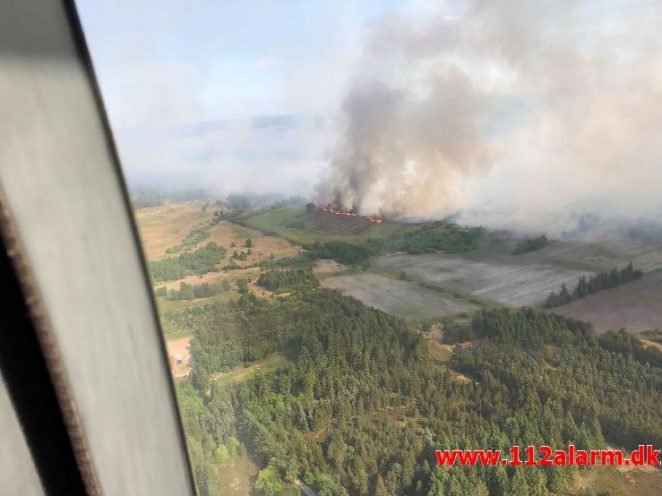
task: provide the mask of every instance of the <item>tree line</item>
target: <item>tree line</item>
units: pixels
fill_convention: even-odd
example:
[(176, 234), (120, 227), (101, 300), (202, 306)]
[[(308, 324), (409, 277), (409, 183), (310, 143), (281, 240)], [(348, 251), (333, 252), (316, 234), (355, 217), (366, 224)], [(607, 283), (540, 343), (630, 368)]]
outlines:
[(643, 275), (642, 271), (634, 268), (631, 262), (628, 265), (620, 270), (616, 267), (608, 271), (602, 271), (590, 277), (581, 276), (572, 292), (570, 292), (564, 282), (558, 292), (551, 292), (548, 296), (544, 304), (545, 308), (553, 308), (585, 297), (603, 290), (609, 289), (632, 281), (640, 279)]
[(549, 239), (544, 235), (540, 235), (540, 236), (519, 241), (513, 251), (513, 254), (517, 255), (538, 250), (541, 249), (549, 244)]
[(257, 281), (257, 285), (262, 287), (272, 292), (312, 289), (320, 285), (314, 274), (311, 266), (303, 266), (276, 270), (269, 270), (262, 272)]
[(178, 290), (172, 289), (170, 291), (164, 286), (157, 288), (155, 293), (157, 297), (163, 297), (173, 301), (182, 300), (192, 300), (198, 298), (210, 297), (222, 292), (226, 292), (230, 290), (230, 284), (226, 278), (220, 281), (213, 283), (204, 283), (197, 285), (192, 285), (182, 281)]

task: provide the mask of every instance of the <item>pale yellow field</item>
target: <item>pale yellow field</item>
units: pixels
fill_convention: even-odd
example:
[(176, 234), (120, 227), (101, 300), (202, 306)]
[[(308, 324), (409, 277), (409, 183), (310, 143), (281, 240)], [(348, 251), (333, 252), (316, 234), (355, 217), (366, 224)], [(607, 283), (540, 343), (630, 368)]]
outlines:
[[(293, 256), (299, 253), (300, 249), (282, 238), (266, 236), (259, 231), (237, 225), (227, 221), (222, 221), (214, 225), (209, 225), (213, 215), (213, 207), (203, 212), (201, 203), (190, 202), (172, 203), (136, 210), (136, 218), (147, 259), (153, 261), (174, 255), (166, 253), (167, 249), (180, 243), (195, 226), (205, 226), (210, 236), (191, 248), (202, 246), (212, 241), (226, 248), (229, 258), (235, 250), (239, 252), (249, 250), (244, 246), (248, 237), (253, 240), (252, 255), (245, 260), (235, 260), (236, 264), (243, 267), (258, 263), (271, 257), (278, 258)], [(228, 257), (224, 264), (230, 262)], [(236, 247), (230, 246), (234, 242)]]
[[(159, 298), (159, 309), (164, 310), (180, 309), (212, 301), (220, 300), (224, 301), (237, 295), (236, 283), (240, 279), (247, 279), (251, 280), (250, 289), (261, 296), (270, 296), (272, 294), (254, 285), (260, 273), (259, 263), (271, 259), (295, 256), (301, 252), (300, 248), (281, 238), (264, 235), (259, 231), (226, 221), (212, 224), (213, 208), (202, 211), (202, 204), (198, 202), (179, 202), (138, 209), (136, 215), (144, 250), (149, 261), (154, 261), (177, 254), (168, 254), (166, 250), (181, 243), (194, 227), (204, 227), (209, 234), (208, 238), (189, 248), (194, 249), (213, 241), (226, 249), (226, 256), (218, 266), (218, 271), (205, 274), (201, 276), (191, 275), (179, 280), (154, 283), (154, 289), (165, 286), (169, 290), (178, 290), (182, 281), (193, 286), (205, 283), (217, 283), (224, 279), (230, 283), (231, 291), (203, 299), (172, 301)], [(247, 252), (246, 242), (249, 237), (252, 241), (251, 254), (244, 260), (232, 259), (233, 252)], [(222, 268), (232, 262), (241, 269), (223, 271)]]
[[(274, 259), (295, 256), (302, 250), (281, 238), (263, 235), (260, 231), (254, 230), (225, 221), (221, 222), (209, 228), (210, 237), (201, 244), (213, 241), (227, 249), (227, 257), (220, 265), (228, 264), (232, 259), (239, 267), (244, 267), (257, 264), (263, 261), (270, 259), (273, 254)], [(233, 260), (231, 256), (235, 250), (239, 253), (249, 250), (245, 245), (247, 238), (252, 238), (251, 254), (244, 260)], [(236, 247), (231, 246), (234, 241)]]
[(158, 260), (167, 256), (166, 249), (179, 243), (190, 231), (194, 227), (199, 224), (210, 220), (212, 214), (208, 212), (202, 212), (200, 204), (189, 202), (184, 203), (169, 203), (153, 207), (137, 209), (135, 214), (144, 250), (148, 260)]

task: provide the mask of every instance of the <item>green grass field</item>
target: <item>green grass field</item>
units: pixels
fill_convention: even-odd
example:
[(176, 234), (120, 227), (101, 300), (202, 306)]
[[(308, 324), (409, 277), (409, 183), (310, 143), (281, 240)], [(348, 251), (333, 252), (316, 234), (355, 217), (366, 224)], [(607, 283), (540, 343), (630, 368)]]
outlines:
[(373, 226), (365, 232), (360, 234), (340, 234), (317, 230), (311, 230), (303, 228), (289, 227), (293, 222), (305, 220), (308, 215), (303, 207), (297, 206), (284, 206), (241, 219), (242, 223), (264, 232), (273, 232), (293, 243), (300, 244), (309, 244), (315, 242), (342, 241), (359, 244), (364, 244), (370, 239), (378, 240), (390, 238), (394, 235), (408, 230), (415, 229), (415, 226), (396, 222), (387, 222)]

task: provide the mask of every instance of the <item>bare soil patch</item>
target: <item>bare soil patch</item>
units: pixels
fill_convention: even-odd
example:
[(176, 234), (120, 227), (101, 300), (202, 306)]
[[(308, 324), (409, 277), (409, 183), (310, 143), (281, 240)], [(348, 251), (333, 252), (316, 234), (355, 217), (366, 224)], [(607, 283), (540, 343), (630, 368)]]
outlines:
[(639, 337), (640, 341), (646, 346), (650, 346), (655, 348), (662, 352), (662, 344), (648, 339), (643, 338)]
[(175, 365), (173, 372), (174, 377), (185, 377), (191, 372), (191, 355), (190, 346), (191, 336), (187, 336), (187, 337), (166, 341), (166, 346), (169, 357), (177, 358), (181, 358), (181, 363)]

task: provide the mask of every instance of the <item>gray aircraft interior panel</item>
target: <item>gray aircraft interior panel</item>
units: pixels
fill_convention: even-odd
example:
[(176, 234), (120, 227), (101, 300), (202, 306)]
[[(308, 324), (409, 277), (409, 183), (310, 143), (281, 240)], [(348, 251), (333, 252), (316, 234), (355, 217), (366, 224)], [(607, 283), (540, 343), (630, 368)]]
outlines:
[(2, 442), (0, 442), (0, 494), (31, 496), (40, 496), (44, 494), (41, 484), (22, 431), (7, 392), (4, 381), (0, 378), (0, 431), (2, 435)]
[(126, 194), (91, 73), (82, 53), (67, 3), (50, 0), (5, 0), (0, 7), (0, 192), (33, 284), (33, 295), (43, 313), (42, 331), (52, 346), (51, 358), (57, 363), (62, 396), (69, 398), (70, 425), (79, 430), (80, 442), (89, 457), (90, 471), (102, 495), (182, 495), (194, 493), (187, 455), (157, 319)]

